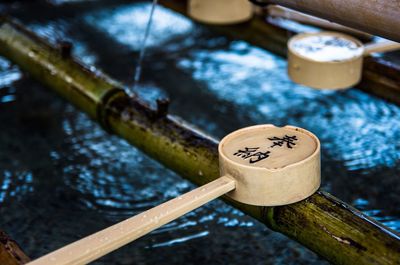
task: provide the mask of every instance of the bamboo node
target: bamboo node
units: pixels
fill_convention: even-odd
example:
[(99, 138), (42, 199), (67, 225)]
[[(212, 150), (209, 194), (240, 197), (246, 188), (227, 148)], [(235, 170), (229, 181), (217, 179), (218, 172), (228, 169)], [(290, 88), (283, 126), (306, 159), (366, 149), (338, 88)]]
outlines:
[(73, 44), (69, 41), (63, 40), (59, 40), (57, 46), (58, 44), (58, 49), (62, 58), (70, 58), (73, 48)]

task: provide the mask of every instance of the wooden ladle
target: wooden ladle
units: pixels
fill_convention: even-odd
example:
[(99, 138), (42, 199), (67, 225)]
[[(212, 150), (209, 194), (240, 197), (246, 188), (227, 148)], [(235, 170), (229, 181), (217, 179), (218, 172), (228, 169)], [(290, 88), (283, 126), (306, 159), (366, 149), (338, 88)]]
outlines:
[(345, 89), (353, 86), (360, 81), (362, 74), (363, 57), (371, 55), (372, 53), (392, 51), (400, 49), (400, 43), (385, 40), (382, 42), (372, 43), (364, 45), (358, 40), (345, 34), (325, 31), (327, 32), (309, 33), (299, 34), (291, 38), (288, 43), (288, 72), (289, 76), (294, 82), (318, 89)]
[(207, 184), (144, 212), (89, 236), (68, 245), (29, 263), (29, 265), (71, 265), (86, 264), (134, 240), (220, 196), (225, 195), (243, 203), (255, 205), (272, 206), (288, 204), (302, 200), (314, 193), (320, 185), (320, 144), (318, 138), (306, 130), (292, 126), (278, 127), (271, 125), (258, 125), (236, 131), (226, 136), (219, 144), (219, 157), (221, 177)]
[(228, 25), (240, 23), (251, 19), (253, 15), (253, 7), (251, 3), (247, 0), (189, 0), (187, 6), (187, 12), (189, 16), (193, 19), (202, 23), (210, 24), (223, 25)]

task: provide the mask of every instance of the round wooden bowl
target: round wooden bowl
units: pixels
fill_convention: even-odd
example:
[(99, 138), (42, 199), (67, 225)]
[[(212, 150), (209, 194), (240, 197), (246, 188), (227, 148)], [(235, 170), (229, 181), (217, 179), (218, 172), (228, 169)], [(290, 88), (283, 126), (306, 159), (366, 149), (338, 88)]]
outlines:
[(310, 132), (304, 129), (292, 126), (278, 127), (271, 125), (258, 125), (238, 130), (226, 136), (219, 144), (220, 175), (233, 178), (236, 182), (236, 189), (226, 194), (233, 199), (246, 204), (265, 206), (273, 206), (289, 204), (302, 200), (313, 194), (320, 187), (320, 144), (318, 138)]
[(247, 0), (189, 0), (188, 5), (188, 13), (191, 18), (198, 21), (203, 23), (214, 24), (234, 24), (243, 22), (252, 18), (253, 12), (252, 4)]
[[(358, 83), (361, 79), (364, 49), (360, 41), (352, 37), (345, 34), (333, 32), (320, 32), (316, 33), (309, 33), (299, 34), (291, 38), (288, 43), (288, 72), (289, 76), (294, 82), (318, 89), (343, 89), (351, 87)], [(315, 47), (309, 46), (310, 53), (306, 48), (300, 49), (297, 47), (301, 47), (300, 43), (305, 43), (312, 38), (331, 38), (340, 42), (352, 43), (355, 48), (347, 51), (343, 57), (344, 53), (336, 52), (327, 53), (319, 57), (312, 52), (322, 47)], [(337, 54), (338, 58), (334, 58)]]

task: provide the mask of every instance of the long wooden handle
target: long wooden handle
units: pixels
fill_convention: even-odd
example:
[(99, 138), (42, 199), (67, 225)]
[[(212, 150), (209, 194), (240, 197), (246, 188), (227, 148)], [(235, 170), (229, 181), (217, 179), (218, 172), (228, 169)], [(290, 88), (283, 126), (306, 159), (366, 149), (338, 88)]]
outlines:
[(334, 30), (348, 33), (357, 36), (361, 38), (371, 38), (373, 35), (348, 27), (323, 19), (296, 11), (292, 9), (287, 8), (276, 5), (270, 5), (267, 7), (268, 15), (274, 17), (278, 17), (293, 20), (298, 22), (326, 29)]
[(384, 42), (371, 43), (364, 46), (364, 56), (368, 56), (369, 55), (372, 53), (379, 52), (385, 52), (392, 51), (400, 49), (400, 43), (391, 41), (382, 41)]
[(30, 265), (75, 265), (86, 264), (130, 242), (187, 213), (228, 192), (235, 189), (235, 182), (233, 179), (223, 176), (207, 184), (189, 192), (142, 213), (128, 219), (98, 232), (57, 250), (27, 264)]

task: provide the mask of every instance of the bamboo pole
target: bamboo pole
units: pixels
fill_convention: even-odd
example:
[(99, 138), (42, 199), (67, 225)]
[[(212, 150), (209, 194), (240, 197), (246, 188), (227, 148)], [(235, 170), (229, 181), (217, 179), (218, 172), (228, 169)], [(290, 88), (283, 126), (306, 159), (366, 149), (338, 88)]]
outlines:
[(25, 264), (30, 261), (29, 260), (29, 259), (25, 254), (20, 248), (17, 243), (13, 240), (4, 232), (0, 230), (0, 264), (3, 265), (20, 265)]
[(350, 27), (399, 42), (400, 42), (400, 32), (396, 29), (400, 28), (400, 6), (398, 0), (386, 0), (382, 1), (370, 0), (309, 0), (305, 1), (289, 0), (257, 0), (257, 2), (262, 2), (267, 4), (271, 3), (284, 6), (302, 12), (322, 18)]
[[(42, 40), (20, 26), (4, 18), (0, 23), (0, 52), (34, 77), (62, 95), (102, 124), (106, 129), (122, 137), (152, 157), (199, 186), (219, 178), (217, 142), (211, 138), (193, 130), (162, 111), (152, 110), (135, 98), (129, 98), (116, 82), (100, 73), (93, 73), (71, 58), (65, 58), (59, 50), (51, 47)], [(400, 235), (366, 216), (352, 207), (323, 191), (319, 191), (305, 200), (291, 205), (276, 207), (263, 207), (247, 205), (225, 198), (227, 202), (263, 223), (269, 227), (298, 241), (334, 264), (394, 264), (400, 260)]]
[[(255, 16), (248, 22), (236, 25), (226, 26), (212, 26), (208, 25), (207, 27), (219, 33), (234, 39), (242, 39), (252, 44), (268, 50), (281, 56), (287, 56), (287, 42), (290, 37), (296, 34), (305, 32), (300, 30), (296, 30), (269, 18), (261, 14)], [(364, 59), (363, 68), (362, 81), (355, 87), (357, 88), (400, 105), (400, 64), (391, 62), (388, 58), (370, 57)], [(160, 4), (186, 16), (186, 1), (180, 0), (159, 0)]]

